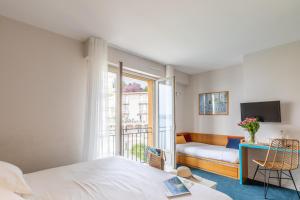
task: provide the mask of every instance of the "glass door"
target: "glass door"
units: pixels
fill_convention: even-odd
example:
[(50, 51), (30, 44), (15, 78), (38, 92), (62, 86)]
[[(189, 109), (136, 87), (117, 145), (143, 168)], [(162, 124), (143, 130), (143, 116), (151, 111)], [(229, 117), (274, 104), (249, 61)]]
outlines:
[(121, 146), (122, 150), (122, 156), (126, 157), (126, 158), (141, 162), (146, 162), (145, 152), (148, 146), (152, 146), (152, 89), (153, 81), (141, 76), (131, 74), (127, 71), (122, 74), (122, 142)]
[(174, 89), (175, 78), (173, 77), (158, 80), (156, 85), (157, 95), (157, 136), (156, 141), (157, 146), (165, 151), (166, 155), (166, 168), (176, 168), (176, 159), (175, 152), (176, 154), (175, 135), (175, 87)]
[(108, 74), (108, 113), (109, 139), (105, 144), (107, 146), (108, 156), (120, 155), (133, 160), (141, 162), (146, 162), (145, 152), (148, 146), (154, 146), (154, 134), (153, 127), (156, 123), (153, 123), (154, 103), (153, 99), (154, 95), (154, 80), (141, 74), (134, 73), (129, 70), (123, 70), (123, 64), (121, 61), (119, 66), (110, 66)]

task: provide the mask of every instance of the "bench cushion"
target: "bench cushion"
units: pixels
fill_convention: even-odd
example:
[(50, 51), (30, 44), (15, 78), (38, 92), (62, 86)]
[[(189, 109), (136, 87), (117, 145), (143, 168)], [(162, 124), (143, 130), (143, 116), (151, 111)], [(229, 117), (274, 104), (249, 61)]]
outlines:
[(233, 163), (238, 163), (239, 161), (239, 154), (238, 150), (224, 147), (225, 146), (212, 145), (201, 143), (191, 142), (189, 142), (185, 144), (177, 144), (176, 147), (176, 152), (200, 158), (205, 158), (218, 160)]

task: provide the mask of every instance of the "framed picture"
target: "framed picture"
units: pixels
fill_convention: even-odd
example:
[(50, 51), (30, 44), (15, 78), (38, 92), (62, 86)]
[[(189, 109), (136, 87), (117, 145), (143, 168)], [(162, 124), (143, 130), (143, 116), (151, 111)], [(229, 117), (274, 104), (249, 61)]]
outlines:
[(227, 91), (223, 91), (221, 92), (203, 93), (199, 94), (199, 115), (228, 115), (229, 113), (229, 92)]

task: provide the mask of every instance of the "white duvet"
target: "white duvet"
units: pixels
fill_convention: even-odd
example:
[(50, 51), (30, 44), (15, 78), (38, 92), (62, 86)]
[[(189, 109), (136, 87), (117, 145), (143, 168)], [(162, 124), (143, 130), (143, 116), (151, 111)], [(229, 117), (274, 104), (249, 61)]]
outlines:
[(212, 145), (201, 143), (191, 142), (189, 142), (185, 144), (177, 144), (176, 147), (176, 152), (181, 153), (201, 158), (207, 158), (212, 159), (229, 162), (234, 163), (238, 163), (239, 161), (239, 151), (236, 149), (227, 148), (223, 146)]
[[(126, 160), (122, 158), (115, 157), (113, 158), (108, 158), (95, 161), (45, 170), (25, 175), (26, 180), (33, 190), (33, 196), (27, 197), (27, 199), (34, 200), (163, 200), (167, 199), (164, 186), (163, 181), (173, 176), (172, 175), (143, 164), (139, 164), (133, 161)], [(192, 195), (175, 198), (181, 200), (230, 200), (231, 198), (220, 192), (202, 185), (197, 184), (190, 188)]]

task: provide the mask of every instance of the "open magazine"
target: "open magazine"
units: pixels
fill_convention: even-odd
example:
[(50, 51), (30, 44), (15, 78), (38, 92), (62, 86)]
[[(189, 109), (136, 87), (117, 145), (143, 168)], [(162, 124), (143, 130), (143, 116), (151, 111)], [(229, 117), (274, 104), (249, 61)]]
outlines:
[(181, 180), (176, 176), (172, 178), (165, 181), (164, 180), (164, 184), (167, 190), (167, 196), (170, 197), (174, 197), (189, 194), (191, 194), (189, 190)]

